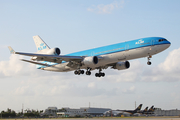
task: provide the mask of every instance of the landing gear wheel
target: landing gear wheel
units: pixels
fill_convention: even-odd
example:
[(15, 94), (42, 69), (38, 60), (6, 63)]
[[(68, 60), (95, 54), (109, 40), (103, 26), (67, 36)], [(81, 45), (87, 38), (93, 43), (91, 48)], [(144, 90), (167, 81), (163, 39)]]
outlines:
[(99, 77), (99, 73), (96, 73), (95, 76), (98, 77)]
[(99, 69), (99, 73), (96, 73), (95, 76), (98, 77), (104, 77), (105, 75), (106, 74), (101, 72), (102, 70), (101, 66), (100, 68), (97, 69)]
[(105, 73), (101, 73), (101, 76), (104, 77), (105, 75)]
[(81, 70), (81, 74), (84, 74), (84, 70)]
[(78, 73), (77, 69), (75, 72), (74, 70), (74, 74), (77, 75)]
[(149, 65), (153, 64), (149, 61), (146, 63)]
[(90, 71), (86, 71), (86, 75), (91, 75), (91, 72)]
[(86, 73), (86, 75), (91, 75), (91, 68), (88, 67)]
[(98, 77), (104, 77), (105, 75), (105, 73), (96, 73), (95, 76)]
[(78, 70), (74, 71), (74, 74), (77, 75), (84, 74), (84, 70)]
[(151, 60), (149, 59), (153, 57), (151, 55), (147, 57), (148, 61), (147, 64), (149, 65), (153, 64), (149, 61)]
[(78, 73), (79, 76), (81, 74), (81, 70), (79, 70)]

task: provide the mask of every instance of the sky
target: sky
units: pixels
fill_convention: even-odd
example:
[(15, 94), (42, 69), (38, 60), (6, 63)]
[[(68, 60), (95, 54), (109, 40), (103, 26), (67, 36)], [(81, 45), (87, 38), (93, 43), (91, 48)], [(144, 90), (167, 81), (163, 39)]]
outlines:
[[(147, 106), (153, 106), (164, 109), (180, 109), (180, 56), (180, 47), (179, 43), (180, 37), (179, 33), (180, 29), (180, 13), (180, 0), (148, 0), (97, 0), (52, 0), (33, 0), (29, 1), (17, 0), (0, 0), (0, 86), (0, 111), (10, 108), (18, 112), (22, 109), (22, 103), (25, 109), (34, 109), (43, 110), (51, 106), (60, 108), (65, 107), (76, 108), (85, 107), (89, 107), (89, 102), (91, 107), (96, 107), (116, 109), (135, 109), (135, 104), (143, 104), (143, 109)], [(62, 55), (70, 53), (93, 48), (122, 42), (147, 37), (163, 37), (171, 42), (171, 46), (163, 52), (153, 56), (151, 60), (152, 66), (147, 66), (147, 58), (143, 58), (129, 61), (131, 65), (130, 69), (120, 71), (111, 69), (102, 70), (107, 74), (104, 78), (96, 78), (94, 75), (98, 70), (92, 71), (92, 76), (81, 75), (76, 77), (73, 72), (64, 73), (44, 71), (36, 69), (35, 65), (20, 61), (21, 58), (30, 59), (30, 58), (17, 55), (11, 55), (7, 46), (12, 46), (15, 51), (24, 52), (36, 52), (36, 48), (32, 36), (39, 35), (51, 48), (60, 47)]]

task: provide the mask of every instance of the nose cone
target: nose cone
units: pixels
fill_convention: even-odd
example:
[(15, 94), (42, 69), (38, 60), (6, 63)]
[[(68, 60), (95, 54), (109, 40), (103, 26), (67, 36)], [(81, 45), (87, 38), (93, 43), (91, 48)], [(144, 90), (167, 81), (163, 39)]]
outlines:
[(169, 48), (171, 44), (171, 42), (167, 41), (167, 48)]

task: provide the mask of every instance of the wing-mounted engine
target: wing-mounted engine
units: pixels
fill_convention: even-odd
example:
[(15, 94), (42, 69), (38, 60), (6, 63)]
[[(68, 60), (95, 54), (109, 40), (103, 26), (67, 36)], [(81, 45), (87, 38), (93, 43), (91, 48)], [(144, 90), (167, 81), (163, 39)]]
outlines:
[(98, 60), (99, 61), (97, 56), (93, 56), (89, 57), (85, 57), (83, 61), (82, 60), (82, 64), (85, 64), (83, 65), (90, 67), (88, 66), (92, 66), (98, 64)]
[(48, 50), (47, 50), (46, 54), (51, 55), (60, 55), (61, 52), (59, 48), (53, 48)]
[(127, 61), (123, 62), (117, 62), (112, 68), (119, 70), (129, 69), (128, 68), (130, 67), (130, 63)]

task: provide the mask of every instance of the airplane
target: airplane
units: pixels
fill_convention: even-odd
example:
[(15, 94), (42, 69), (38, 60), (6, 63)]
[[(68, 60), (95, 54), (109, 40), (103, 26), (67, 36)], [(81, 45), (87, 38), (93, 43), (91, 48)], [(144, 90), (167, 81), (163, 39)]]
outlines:
[(151, 37), (143, 38), (125, 42), (110, 45), (96, 48), (82, 51), (69, 54), (65, 55), (59, 55), (61, 54), (61, 50), (59, 48), (55, 47), (56, 48), (51, 48), (38, 36), (33, 36), (34, 41), (37, 48), (37, 52), (36, 53), (32, 53), (16, 52), (11, 48), (13, 47), (8, 46), (9, 49), (11, 54), (17, 54), (31, 57), (31, 60), (20, 59), (23, 61), (31, 63), (36, 64), (37, 68), (38, 69), (50, 71), (61, 72), (65, 72), (74, 71), (74, 74), (77, 75), (84, 74), (84, 70), (82, 69), (86, 69), (86, 75), (91, 75), (91, 71), (96, 69), (100, 71), (94, 75), (97, 77), (104, 77), (105, 75), (106, 74), (101, 71), (110, 67), (113, 69), (120, 70), (124, 70), (129, 68), (130, 66), (129, 60), (140, 58), (147, 57), (147, 64), (151, 66), (150, 58), (152, 58), (152, 56), (161, 52), (168, 48), (171, 44), (169, 41), (164, 38), (160, 37)]
[(153, 114), (155, 109), (154, 106), (155, 105), (151, 106), (151, 108), (144, 114)]
[(142, 105), (141, 103), (135, 110), (111, 110), (104, 112), (104, 115), (108, 116), (113, 115), (113, 116), (122, 115), (126, 115), (124, 116), (128, 115), (126, 116), (133, 115), (134, 115), (140, 112)]
[(114, 110), (110, 110), (103, 113), (105, 116), (118, 116), (123, 115), (123, 111)]
[(146, 114), (148, 110), (148, 107), (147, 107), (143, 110), (138, 112), (141, 114)]
[(128, 114), (135, 115), (133, 114), (139, 113), (142, 107), (142, 104), (141, 104), (134, 110), (122, 110), (125, 112), (123, 114), (127, 113)]

